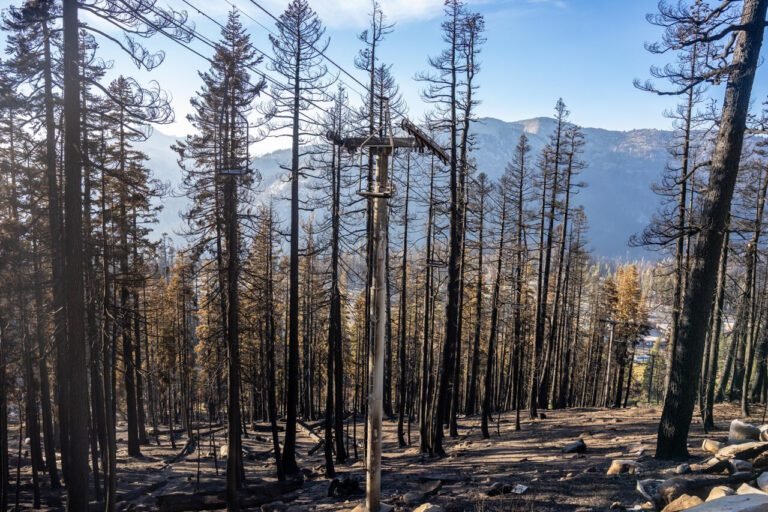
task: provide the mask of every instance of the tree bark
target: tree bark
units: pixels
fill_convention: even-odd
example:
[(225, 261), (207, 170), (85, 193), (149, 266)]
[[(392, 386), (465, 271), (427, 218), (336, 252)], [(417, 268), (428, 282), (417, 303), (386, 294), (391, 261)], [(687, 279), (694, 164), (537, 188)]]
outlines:
[(710, 314), (726, 220), (729, 212), (740, 161), (752, 87), (764, 34), (768, 0), (745, 0), (741, 21), (742, 28), (737, 39), (725, 94), (719, 131), (710, 165), (710, 183), (704, 198), (701, 216), (702, 223), (692, 258), (690, 280), (685, 293), (676, 350), (672, 362), (671, 376), (658, 433), (656, 457), (661, 459), (682, 458), (689, 456), (686, 444), (696, 398), (697, 383), (702, 363), (703, 342)]
[(64, 119), (65, 226), (64, 249), (64, 270), (67, 337), (66, 357), (67, 371), (63, 378), (67, 386), (68, 402), (68, 449), (69, 461), (67, 465), (67, 511), (87, 511), (89, 494), (88, 485), (88, 392), (87, 373), (80, 370), (86, 367), (86, 353), (84, 325), (84, 295), (82, 241), (82, 173), (81, 162), (79, 76), (78, 5), (73, 1), (65, 1), (63, 5), (63, 17)]

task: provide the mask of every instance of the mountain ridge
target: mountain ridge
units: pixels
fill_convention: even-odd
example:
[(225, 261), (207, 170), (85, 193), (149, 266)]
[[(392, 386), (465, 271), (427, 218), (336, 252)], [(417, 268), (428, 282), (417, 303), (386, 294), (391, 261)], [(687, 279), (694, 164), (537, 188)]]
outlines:
[[(651, 184), (658, 181), (668, 160), (668, 148), (674, 132), (652, 128), (640, 128), (622, 131), (582, 126), (585, 142), (582, 158), (587, 165), (578, 178), (588, 186), (579, 190), (574, 199), (574, 203), (584, 207), (589, 223), (589, 246), (596, 257), (618, 259), (656, 258), (656, 254), (626, 245), (630, 236), (644, 228), (659, 205), (659, 198), (651, 190)], [(549, 117), (538, 117), (516, 121), (505, 121), (491, 117), (479, 118), (472, 128), (476, 138), (476, 148), (473, 153), (478, 169), (493, 179), (498, 179), (511, 159), (520, 135), (526, 133), (534, 157), (540, 153), (554, 127), (555, 120)], [(179, 138), (157, 131), (141, 147), (150, 157), (150, 164), (159, 179), (170, 182), (176, 188), (181, 181), (181, 172), (176, 163), (176, 155), (168, 147)], [(283, 173), (279, 166), (289, 155), (288, 149), (279, 149), (254, 158), (254, 166), (260, 170), (264, 179), (262, 189), (272, 193), (280, 192), (285, 182), (279, 178)], [(160, 224), (155, 231), (171, 233), (180, 231), (181, 223), (178, 213), (185, 205), (185, 198), (163, 198), (164, 210), (160, 216)]]

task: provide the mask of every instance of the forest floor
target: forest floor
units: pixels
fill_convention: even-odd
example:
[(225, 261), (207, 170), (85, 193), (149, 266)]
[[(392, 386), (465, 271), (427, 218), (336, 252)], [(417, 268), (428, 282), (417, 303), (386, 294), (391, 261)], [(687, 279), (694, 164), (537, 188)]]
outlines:
[[(397, 446), (396, 421), (384, 421), (382, 499), (397, 510), (408, 511), (418, 506), (404, 504), (403, 496), (410, 491), (434, 490), (440, 481), (439, 491), (423, 500), (441, 506), (448, 511), (594, 511), (651, 508), (635, 489), (637, 478), (668, 477), (677, 463), (654, 460), (653, 456), (660, 409), (656, 407), (632, 407), (627, 409), (577, 409), (546, 411), (546, 418), (532, 421), (523, 416), (520, 431), (514, 431), (514, 413), (505, 414), (494, 424), (490, 439), (482, 440), (478, 417), (459, 419), (459, 438), (446, 438), (445, 445), (448, 456), (441, 459), (424, 457), (418, 451), (418, 425), (412, 425), (412, 445), (404, 449)], [(142, 458), (128, 458), (123, 431), (118, 430), (118, 510), (157, 510), (157, 497), (174, 493), (190, 494), (202, 490), (223, 489), (226, 462), (218, 458), (221, 446), (226, 444), (224, 429), (215, 430), (212, 437), (201, 427), (203, 441), (201, 448), (181, 456), (184, 441), (179, 432), (175, 450), (170, 445), (167, 429), (159, 435), (160, 444), (142, 446)], [(275, 510), (312, 511), (351, 510), (363, 501), (362, 494), (341, 498), (328, 497), (329, 480), (325, 477), (323, 448), (307, 454), (318, 442), (303, 428), (298, 431), (297, 459), (306, 477), (302, 487), (279, 498), (287, 507), (276, 504)], [(271, 438), (264, 426), (244, 439), (246, 477), (249, 485), (274, 481), (274, 462), (271, 457)], [(738, 406), (723, 404), (716, 408), (718, 430), (706, 436), (696, 412), (689, 442), (691, 461), (705, 459), (700, 443), (704, 438), (725, 439), (730, 420), (740, 417)], [(30, 461), (22, 456), (20, 509), (31, 508)], [(639, 463), (640, 474), (606, 475), (606, 470), (614, 459), (630, 459)], [(337, 478), (354, 477), (364, 486), (365, 475), (362, 459), (337, 466)], [(48, 489), (46, 476), (41, 474), (43, 511), (61, 509), (62, 494)], [(521, 494), (509, 493), (493, 497), (487, 494), (495, 484), (521, 485), (528, 488)], [(587, 444), (587, 452), (582, 454), (563, 454), (562, 446), (580, 438)], [(11, 484), (16, 478), (18, 441), (11, 443)], [(358, 443), (362, 446), (363, 425), (357, 424)], [(14, 505), (15, 485), (11, 485), (10, 505)], [(754, 407), (754, 414), (762, 415), (762, 407)]]

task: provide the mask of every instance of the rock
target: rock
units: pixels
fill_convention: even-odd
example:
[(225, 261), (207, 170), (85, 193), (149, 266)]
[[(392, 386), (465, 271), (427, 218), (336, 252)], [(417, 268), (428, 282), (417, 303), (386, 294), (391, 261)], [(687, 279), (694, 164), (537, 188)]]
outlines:
[(702, 499), (696, 496), (692, 496), (687, 494), (683, 494), (670, 503), (662, 509), (662, 512), (680, 512), (692, 508), (705, 502)]
[(727, 496), (699, 505), (688, 510), (687, 512), (765, 512), (768, 508), (768, 496), (753, 494), (737, 495)]
[(702, 443), (702, 449), (707, 452), (714, 454), (717, 454), (719, 450), (723, 448), (725, 445), (724, 443), (710, 439), (705, 439)]
[(586, 443), (582, 439), (578, 439), (578, 440), (571, 443), (562, 448), (562, 453), (568, 453), (566, 454), (577, 453), (586, 453), (587, 449)]
[(691, 468), (689, 464), (683, 463), (674, 468), (674, 473), (678, 475), (680, 475), (687, 474), (691, 472)]
[(405, 493), (402, 498), (405, 504), (411, 506), (417, 505), (438, 492), (442, 487), (442, 481), (437, 480), (429, 482), (421, 487), (420, 489)]
[(424, 493), (417, 491), (411, 491), (404, 494), (402, 498), (404, 504), (409, 506), (413, 506), (418, 504), (426, 499)]
[(607, 475), (630, 474), (636, 474), (638, 471), (638, 465), (635, 461), (622, 459), (617, 459), (612, 462), (606, 473)]
[(429, 481), (420, 488), (420, 490), (426, 497), (430, 497), (436, 494), (442, 488), (443, 482), (440, 480), (432, 480), (434, 481)]
[(759, 440), (761, 432), (759, 428), (751, 424), (745, 423), (735, 418), (731, 423), (730, 426), (728, 438), (728, 444), (736, 444)]
[(641, 480), (637, 482), (637, 490), (660, 510), (665, 506), (684, 494), (705, 498), (712, 488), (719, 485), (737, 485), (752, 480), (752, 473), (736, 473), (730, 476), (708, 475), (678, 476), (663, 480)]
[(764, 492), (768, 492), (768, 472), (764, 472), (757, 478), (756, 482), (757, 486)]
[(710, 501), (726, 496), (734, 495), (735, 491), (729, 487), (721, 485), (722, 486), (717, 486), (712, 489), (707, 497), (705, 501)]
[(762, 441), (768, 441), (768, 429), (766, 430), (761, 430), (761, 432), (759, 438)]
[(747, 442), (735, 445), (725, 447), (719, 450), (716, 455), (718, 459), (730, 459), (732, 458), (744, 460), (751, 460), (764, 452), (768, 451), (768, 442), (762, 442), (756, 441), (754, 442)]
[(428, 503), (426, 503), (413, 510), (413, 512), (445, 512), (445, 511), (441, 506)]
[(736, 494), (740, 495), (749, 494), (756, 494), (768, 496), (768, 493), (756, 488), (751, 486), (746, 483), (744, 483), (736, 489)]
[(738, 459), (729, 459), (729, 473), (732, 474), (745, 471), (752, 472), (753, 466), (749, 461)]

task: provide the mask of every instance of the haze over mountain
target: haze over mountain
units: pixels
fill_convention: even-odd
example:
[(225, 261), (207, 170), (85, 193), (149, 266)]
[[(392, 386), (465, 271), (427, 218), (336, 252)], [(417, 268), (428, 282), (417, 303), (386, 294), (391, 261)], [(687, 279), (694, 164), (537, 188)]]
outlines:
[[(584, 206), (589, 222), (589, 245), (595, 257), (630, 259), (657, 256), (642, 249), (628, 247), (628, 238), (643, 229), (656, 209), (660, 199), (650, 190), (651, 184), (658, 180), (668, 159), (667, 146), (672, 136), (672, 132), (652, 129), (641, 129), (626, 131), (614, 131), (597, 128), (583, 128), (585, 143), (583, 159), (588, 164), (578, 179), (586, 184), (574, 198), (575, 204)], [(536, 161), (554, 126), (554, 120), (545, 116), (521, 121), (507, 122), (492, 118), (483, 118), (473, 126), (478, 142), (474, 154), (478, 169), (495, 179), (501, 176), (520, 136), (524, 131), (528, 136), (532, 151), (532, 162)], [(141, 148), (150, 155), (152, 167), (157, 177), (176, 186), (181, 182), (181, 172), (176, 163), (176, 156), (169, 147), (177, 138), (156, 131)], [(279, 150), (255, 159), (254, 165), (261, 171), (264, 190), (274, 192), (286, 185), (279, 164), (289, 160), (289, 150)], [(183, 225), (178, 214), (187, 202), (183, 196), (163, 199), (164, 208), (156, 232), (172, 234), (180, 231)]]

